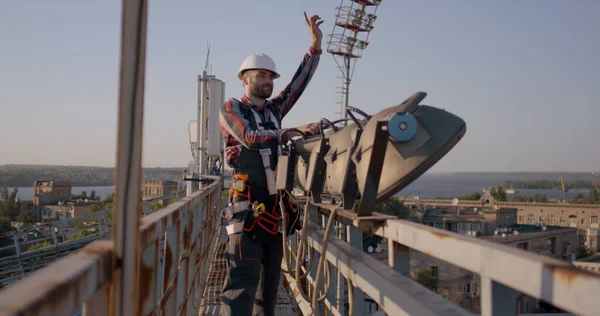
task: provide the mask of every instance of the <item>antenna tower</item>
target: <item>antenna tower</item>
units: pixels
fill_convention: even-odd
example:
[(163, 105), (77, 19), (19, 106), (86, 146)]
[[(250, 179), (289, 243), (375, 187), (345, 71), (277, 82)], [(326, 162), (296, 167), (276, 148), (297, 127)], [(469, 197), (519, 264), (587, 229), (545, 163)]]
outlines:
[(205, 60), (205, 63), (204, 72), (208, 72), (208, 74), (212, 74), (212, 65), (209, 64), (210, 50), (210, 42), (207, 42), (207, 52)]
[(329, 39), (327, 51), (332, 54), (342, 75), (343, 84), (340, 88), (342, 97), (340, 103), (342, 117), (347, 120), (347, 113), (345, 109), (349, 106), (349, 89), (354, 70), (355, 64), (357, 59), (362, 57), (362, 52), (368, 45), (369, 35), (373, 28), (373, 25), (377, 17), (376, 12), (382, 0), (342, 0), (340, 4), (336, 9), (336, 18), (332, 33), (329, 35)]

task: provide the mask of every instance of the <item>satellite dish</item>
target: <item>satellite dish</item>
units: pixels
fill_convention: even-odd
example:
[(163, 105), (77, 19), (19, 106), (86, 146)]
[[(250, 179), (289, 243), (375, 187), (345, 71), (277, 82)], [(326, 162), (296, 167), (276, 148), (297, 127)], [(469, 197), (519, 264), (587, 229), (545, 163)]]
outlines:
[(369, 253), (372, 253), (373, 251), (373, 247), (371, 246), (370, 245), (367, 249)]
[(377, 247), (375, 250), (377, 253), (381, 253), (382, 249), (378, 246)]
[(456, 198), (455, 197), (452, 201), (452, 205), (454, 205), (454, 206), (458, 204), (458, 199)]
[(542, 231), (546, 231), (547, 229), (547, 227), (546, 226), (542, 226)]

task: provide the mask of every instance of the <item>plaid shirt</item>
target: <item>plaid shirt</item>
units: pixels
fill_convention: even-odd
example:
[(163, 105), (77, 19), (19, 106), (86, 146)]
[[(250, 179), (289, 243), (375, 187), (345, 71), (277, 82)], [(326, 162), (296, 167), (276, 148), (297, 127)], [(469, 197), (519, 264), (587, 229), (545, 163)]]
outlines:
[[(230, 167), (235, 168), (239, 155), (243, 146), (249, 149), (261, 149), (261, 144), (275, 141), (280, 142), (280, 135), (287, 129), (275, 130), (261, 130), (253, 129), (249, 126), (249, 122), (242, 114), (241, 107), (255, 107), (247, 96), (245, 95), (239, 100), (232, 98), (225, 102), (221, 110), (219, 119), (221, 132), (224, 137), (226, 160)], [(269, 110), (281, 120), (286, 116), (301, 96), (316, 70), (322, 51), (314, 49), (310, 47), (308, 53), (306, 53), (300, 65), (292, 78), (291, 82), (275, 97), (265, 102), (264, 109), (264, 117), (269, 117)], [(314, 132), (318, 127), (318, 123), (311, 123), (298, 128), (310, 134)]]

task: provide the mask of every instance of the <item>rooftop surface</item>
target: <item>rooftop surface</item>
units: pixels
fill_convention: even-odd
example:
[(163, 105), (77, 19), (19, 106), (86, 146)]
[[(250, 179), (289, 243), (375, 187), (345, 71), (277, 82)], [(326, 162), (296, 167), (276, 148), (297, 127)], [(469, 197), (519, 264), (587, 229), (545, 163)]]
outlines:
[[(498, 232), (498, 235), (490, 235), (480, 236), (481, 239), (494, 242), (505, 243), (516, 241), (555, 235), (565, 233), (576, 233), (578, 229), (572, 228), (553, 226), (544, 226), (545, 228), (541, 226), (531, 225), (514, 225), (508, 228), (512, 229), (504, 233), (507, 237), (502, 237), (503, 232)], [(519, 232), (517, 236), (514, 233), (515, 229)]]

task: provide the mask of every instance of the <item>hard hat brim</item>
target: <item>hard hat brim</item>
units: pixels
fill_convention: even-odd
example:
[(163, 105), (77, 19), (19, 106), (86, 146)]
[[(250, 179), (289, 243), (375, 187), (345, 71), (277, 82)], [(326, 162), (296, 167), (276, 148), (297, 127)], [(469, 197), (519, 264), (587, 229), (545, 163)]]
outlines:
[(241, 81), (244, 72), (251, 70), (263, 70), (268, 71), (274, 74), (274, 79), (276, 79), (280, 77), (280, 74), (271, 70), (263, 68), (247, 68), (249, 69), (244, 69), (239, 71), (238, 73), (238, 77)]

